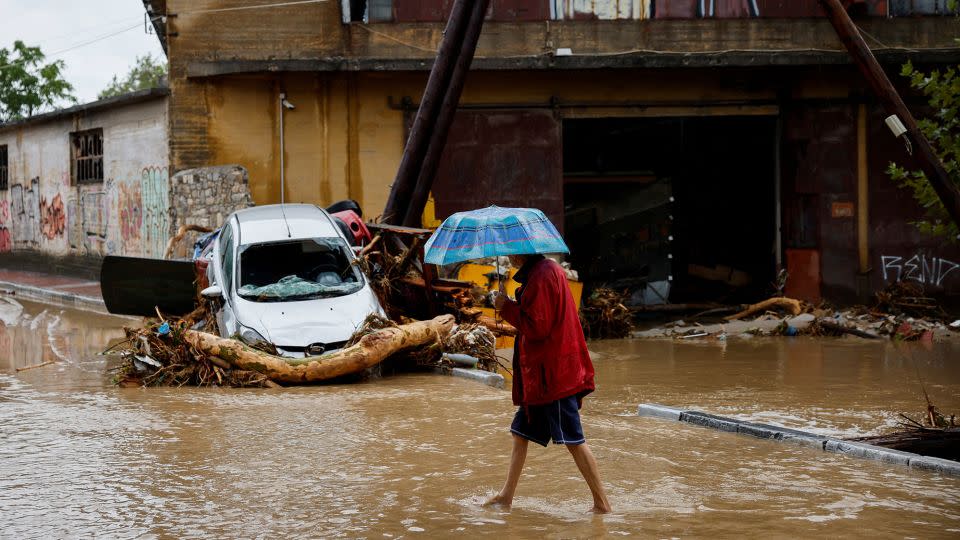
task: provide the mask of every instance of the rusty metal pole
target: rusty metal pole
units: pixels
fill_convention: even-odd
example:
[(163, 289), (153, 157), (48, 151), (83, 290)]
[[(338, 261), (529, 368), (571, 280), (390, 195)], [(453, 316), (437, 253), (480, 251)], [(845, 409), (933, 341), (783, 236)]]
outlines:
[(403, 220), (426, 154), (431, 134), (433, 130), (457, 60), (470, 17), (470, 0), (455, 0), (449, 19), (416, 116), (407, 140), (399, 169), (383, 212), (384, 223), (399, 225)]
[(473, 59), (490, 0), (476, 0), (471, 9), (469, 21), (461, 50), (452, 74), (449, 87), (441, 107), (418, 178), (402, 224), (410, 227), (421, 227), (421, 217), (432, 186), (447, 139), (459, 103), (466, 77)]
[(842, 42), (876, 94), (888, 115), (896, 115), (902, 122), (907, 131), (903, 136), (908, 137), (915, 149), (914, 157), (919, 167), (924, 173), (955, 224), (960, 225), (960, 191), (951, 181), (942, 163), (929, 142), (919, 129), (914, 118), (878, 62), (839, 0), (819, 0)]

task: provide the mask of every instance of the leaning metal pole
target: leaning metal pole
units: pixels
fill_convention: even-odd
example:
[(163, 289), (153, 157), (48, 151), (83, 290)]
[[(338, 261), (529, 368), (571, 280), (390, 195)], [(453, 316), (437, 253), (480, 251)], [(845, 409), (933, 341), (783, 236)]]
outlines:
[(388, 224), (398, 225), (402, 223), (428, 148), (431, 133), (434, 129), (441, 105), (447, 92), (456, 61), (459, 56), (464, 35), (469, 21), (471, 0), (455, 0), (447, 25), (418, 110), (408, 137), (397, 175), (391, 189), (383, 214), (383, 221)]
[(467, 74), (473, 59), (490, 0), (475, 0), (470, 12), (470, 18), (461, 49), (454, 68), (449, 85), (432, 132), (425, 157), (402, 224), (410, 227), (418, 227), (422, 225), (421, 221), (424, 208), (430, 193), (455, 115)]
[(925, 174), (954, 223), (960, 226), (960, 191), (951, 181), (942, 163), (927, 139), (919, 129), (914, 118), (878, 62), (839, 0), (819, 0), (842, 42), (876, 94), (888, 115), (899, 117), (906, 131), (903, 135), (915, 148), (915, 159), (919, 167)]

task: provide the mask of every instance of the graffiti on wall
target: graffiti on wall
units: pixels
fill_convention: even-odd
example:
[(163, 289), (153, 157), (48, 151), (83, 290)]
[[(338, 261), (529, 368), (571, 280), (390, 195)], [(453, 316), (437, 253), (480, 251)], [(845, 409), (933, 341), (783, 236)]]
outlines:
[(900, 256), (881, 256), (882, 269), (884, 281), (912, 281), (923, 284), (943, 287), (944, 279), (960, 266), (960, 264), (938, 257), (928, 257), (923, 254), (916, 254), (906, 259)]
[(12, 240), (8, 224), (10, 220), (9, 203), (6, 199), (5, 200), (0, 201), (0, 253), (8, 252), (12, 250)]
[(21, 248), (35, 248), (39, 242), (38, 226), (39, 208), (38, 194), (39, 188), (39, 178), (35, 178), (30, 181), (30, 188), (25, 188), (22, 184), (18, 183), (11, 186), (10, 190), (11, 202), (11, 225), (14, 247)]
[(163, 257), (168, 240), (170, 225), (170, 218), (169, 179), (167, 167), (147, 167), (142, 170), (141, 179), (141, 199), (143, 211), (142, 222), (142, 247), (145, 256)]
[(52, 240), (63, 236), (66, 225), (66, 217), (61, 195), (58, 194), (50, 201), (41, 196), (40, 205), (40, 228), (41, 234), (49, 240)]
[(118, 186), (118, 206), (120, 231), (124, 251), (136, 251), (139, 247), (142, 223), (142, 211), (141, 207), (142, 201), (140, 183), (132, 184), (127, 184), (120, 182)]
[(103, 255), (108, 253), (107, 245), (108, 199), (106, 191), (81, 192), (77, 198), (71, 199), (68, 203), (68, 225), (70, 245), (73, 249), (85, 251), (89, 253)]

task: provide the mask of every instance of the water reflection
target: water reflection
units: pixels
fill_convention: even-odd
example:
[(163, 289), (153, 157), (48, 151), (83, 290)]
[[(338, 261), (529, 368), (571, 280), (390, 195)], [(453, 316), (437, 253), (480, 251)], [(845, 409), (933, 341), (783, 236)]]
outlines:
[[(591, 498), (565, 450), (532, 448), (512, 513), (487, 510), (478, 504), (502, 482), (510, 445), (507, 427), (513, 411), (507, 393), (462, 380), (428, 375), (405, 375), (366, 383), (282, 390), (116, 389), (104, 374), (108, 362), (95, 354), (120, 333), (118, 320), (26, 303), (16, 323), (4, 325), (0, 384), (0, 536), (29, 538), (95, 535), (115, 537), (373, 537), (489, 535), (523, 538), (647, 536), (879, 536), (956, 537), (960, 529), (960, 480), (690, 426), (634, 416), (638, 402), (661, 402), (839, 435), (877, 432), (902, 412), (919, 412), (923, 406), (914, 361), (935, 401), (944, 411), (960, 411), (960, 381), (954, 345), (898, 350), (888, 343), (794, 340), (693, 343), (630, 341), (593, 343), (599, 391), (587, 400), (583, 418), (616, 512), (600, 519), (583, 514)], [(15, 368), (37, 364), (45, 358), (59, 359), (53, 365), (16, 373)]]

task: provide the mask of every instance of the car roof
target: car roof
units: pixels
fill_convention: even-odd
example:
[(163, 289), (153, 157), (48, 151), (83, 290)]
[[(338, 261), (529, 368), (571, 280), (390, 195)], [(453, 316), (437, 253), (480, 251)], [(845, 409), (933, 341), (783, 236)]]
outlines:
[(247, 245), (268, 242), (320, 237), (340, 237), (339, 232), (327, 213), (319, 207), (308, 204), (277, 204), (253, 207), (235, 212), (239, 227), (239, 241), (241, 245)]

